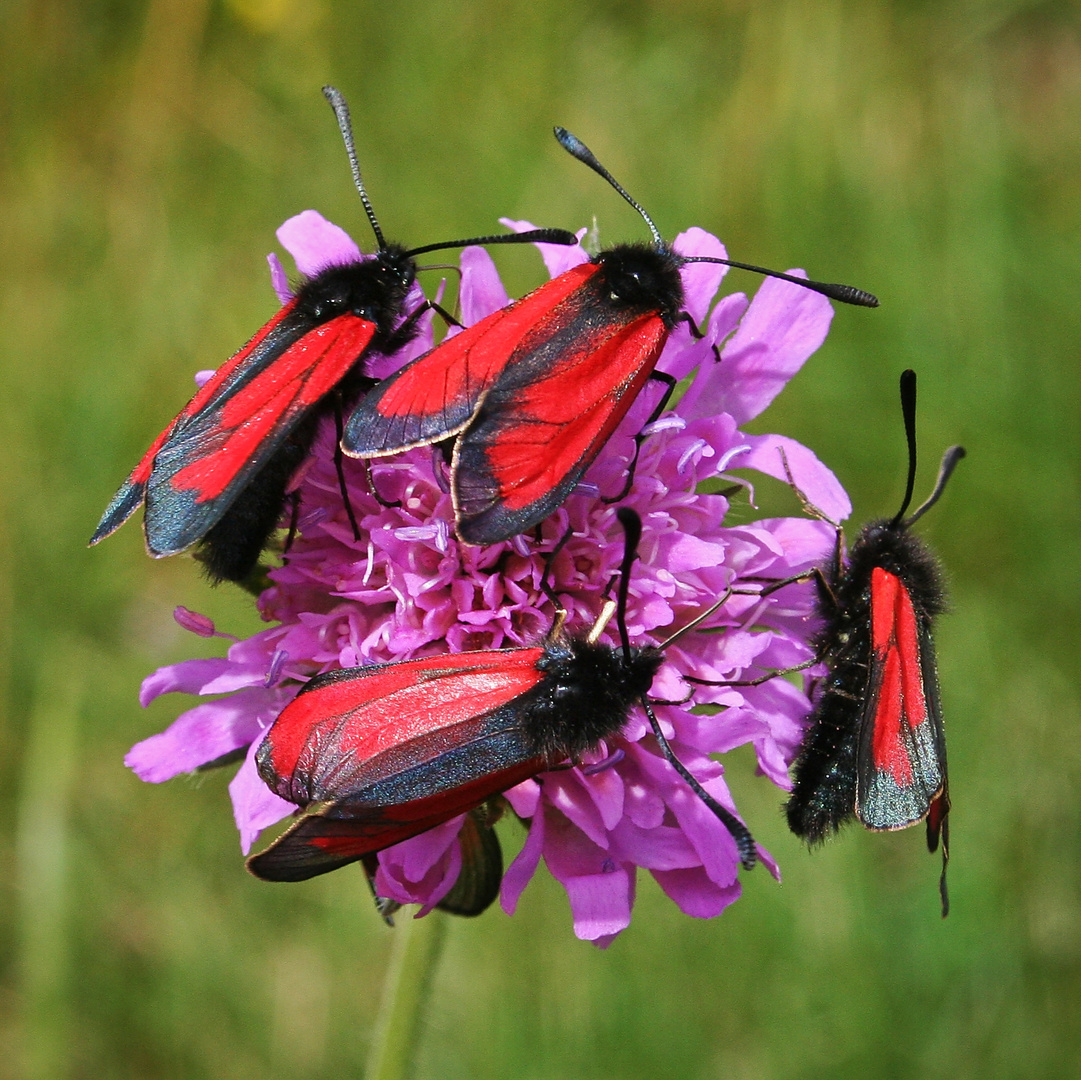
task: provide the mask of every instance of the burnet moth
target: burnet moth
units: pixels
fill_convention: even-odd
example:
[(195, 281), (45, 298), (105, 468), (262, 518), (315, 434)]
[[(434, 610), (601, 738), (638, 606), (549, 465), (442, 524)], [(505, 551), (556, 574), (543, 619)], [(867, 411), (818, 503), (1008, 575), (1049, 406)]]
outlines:
[[(616, 736), (636, 703), (644, 709), (662, 754), (733, 836), (742, 865), (749, 870), (756, 860), (755, 843), (746, 827), (708, 794), (672, 752), (647, 695), (667, 646), (709, 616), (711, 608), (659, 646), (631, 646), (625, 618), (630, 570), (637, 551), (642, 524), (636, 512), (622, 507), (617, 513), (626, 535), (617, 602), (608, 604), (587, 638), (563, 634), (561, 607), (547, 639), (534, 647), (457, 653), (330, 672), (313, 678), (275, 720), (255, 756), (260, 775), (274, 792), (302, 808), (302, 816), (263, 851), (248, 858), (248, 870), (265, 880), (300, 881), (364, 859), (383, 849), (485, 804), (489, 799), (532, 776), (578, 758), (601, 741)], [(614, 609), (621, 645), (614, 648), (598, 640)], [(476, 866), (494, 864), (490, 854), (472, 862), (472, 879), (484, 878)]]
[[(818, 684), (814, 709), (793, 769), (793, 790), (784, 810), (791, 831), (811, 844), (821, 842), (853, 816), (871, 831), (899, 831), (926, 819), (928, 850), (943, 849), (940, 888), (943, 917), (949, 909), (947, 886), (949, 796), (945, 744), (932, 631), (935, 618), (946, 609), (945, 589), (939, 563), (924, 543), (909, 530), (938, 500), (965, 449), (956, 445), (945, 451), (933, 492), (919, 508), (905, 518), (913, 493), (917, 460), (915, 431), (916, 375), (907, 369), (899, 382), (908, 453), (908, 471), (904, 500), (894, 517), (871, 522), (863, 527), (844, 558), (842, 531), (837, 523), (837, 543), (829, 564), (815, 572), (817, 613), (822, 623), (812, 663), (824, 662), (828, 673)], [(790, 582), (778, 582), (761, 590), (764, 595)], [(753, 686), (771, 675), (741, 683)]]
[[(497, 543), (529, 529), (557, 509), (573, 490), (651, 376), (668, 387), (650, 419), (659, 418), (675, 386), (674, 379), (654, 370), (669, 334), (686, 315), (680, 267), (693, 262), (719, 263), (780, 278), (846, 303), (877, 307), (875, 296), (849, 286), (821, 283), (725, 259), (680, 256), (663, 240), (651, 218), (577, 138), (561, 127), (554, 131), (563, 148), (603, 177), (643, 218), (653, 237), (652, 245), (620, 244), (561, 274), (526, 297), (494, 313), (408, 365), (375, 388), (358, 406), (346, 427), (342, 448), (349, 456), (374, 457), (454, 438), (450, 483), (460, 540), (477, 545)], [(615, 502), (631, 488), (633, 461), (622, 493), (609, 493)]]
[[(358, 262), (328, 267), (303, 283), (294, 296), (245, 346), (215, 372), (151, 446), (107, 508), (89, 543), (95, 544), (121, 526), (140, 504), (145, 502), (144, 528), (148, 552), (155, 557), (172, 556), (199, 542), (199, 554), (212, 579), (242, 581), (251, 573), (282, 513), (288, 482), (309, 453), (320, 419), (332, 411), (341, 417), (374, 382), (364, 374), (364, 359), (371, 353), (391, 354), (414, 338), (427, 303), (401, 317), (417, 272), (416, 257), (427, 252), (476, 244), (519, 243), (531, 237), (511, 234), (437, 243), (409, 250), (385, 241), (360, 177), (346, 101), (336, 89), (325, 86), (324, 93), (337, 115), (356, 186), (378, 244), (376, 255)], [(563, 230), (540, 230), (530, 239), (562, 244), (576, 244), (574, 235)]]

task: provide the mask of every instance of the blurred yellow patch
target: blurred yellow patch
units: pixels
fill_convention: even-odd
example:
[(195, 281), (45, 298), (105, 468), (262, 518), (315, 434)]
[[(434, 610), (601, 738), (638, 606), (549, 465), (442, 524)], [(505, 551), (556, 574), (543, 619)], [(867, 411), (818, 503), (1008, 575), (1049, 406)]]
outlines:
[(310, 10), (314, 5), (298, 5), (295, 0), (227, 0), (227, 5), (231, 12), (243, 23), (252, 30), (265, 33), (274, 31), (283, 26), (288, 20), (292, 25), (300, 16), (305, 24), (311, 24)]

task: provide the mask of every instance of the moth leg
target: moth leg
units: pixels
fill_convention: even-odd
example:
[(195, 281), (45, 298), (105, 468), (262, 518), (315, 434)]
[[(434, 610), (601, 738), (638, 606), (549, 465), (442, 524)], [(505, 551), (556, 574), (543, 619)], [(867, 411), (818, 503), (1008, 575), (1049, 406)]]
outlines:
[(648, 699), (643, 696), (642, 703), (655, 737), (664, 757), (725, 827), (735, 842), (743, 868), (750, 871), (757, 860), (754, 839), (749, 830), (729, 811), (718, 803), (701, 785), (674, 753), (657, 720)]
[(384, 344), (380, 348), (388, 354), (396, 351), (411, 341), (417, 332), (417, 325), (422, 315), (429, 311), (433, 311), (441, 317), (448, 327), (453, 326), (462, 328), (463, 324), (435, 301), (426, 299), (407, 315), (403, 321), (388, 337)]
[[(693, 338), (698, 341), (704, 339), (706, 335), (704, 331), (699, 327), (689, 312), (683, 310), (677, 320), (677, 324), (681, 322), (687, 325)], [(715, 357), (716, 362), (721, 362), (721, 352), (719, 346), (715, 343), (710, 345)]]
[(553, 625), (548, 635), (548, 640), (554, 640), (560, 633), (567, 617), (567, 611), (555, 592), (551, 582), (551, 575), (555, 559), (562, 550), (573, 534), (573, 527), (569, 525), (554, 547), (545, 557), (540, 584), (541, 591), (546, 595), (553, 605), (554, 609)]
[(683, 680), (696, 685), (715, 686), (752, 687), (761, 685), (777, 677), (803, 671), (821, 662), (821, 658), (817, 655), (801, 663), (787, 668), (774, 670), (754, 679), (746, 680), (710, 680), (688, 675), (682, 675)]
[(344, 472), (344, 457), (341, 444), (344, 433), (344, 423), (342, 407), (342, 399), (340, 390), (335, 390), (335, 408), (334, 412), (335, 422), (336, 440), (334, 454), (334, 462), (343, 503), (349, 520), (355, 541), (359, 541), (361, 536), (358, 524), (354, 513), (349, 495)]
[(291, 503), (290, 521), (286, 538), (283, 547), (283, 562), (287, 562), (287, 557), (295, 540), (297, 534), (300, 502), (300, 493), (299, 489), (290, 494), (289, 498)]
[(642, 444), (647, 437), (645, 430), (661, 416), (667, 407), (677, 385), (677, 381), (671, 374), (655, 371), (650, 374), (651, 379), (665, 384), (665, 389), (656, 406), (634, 440), (635, 444), (634, 450), (623, 487), (617, 495), (603, 498), (604, 503), (614, 503), (623, 500), (631, 490)]

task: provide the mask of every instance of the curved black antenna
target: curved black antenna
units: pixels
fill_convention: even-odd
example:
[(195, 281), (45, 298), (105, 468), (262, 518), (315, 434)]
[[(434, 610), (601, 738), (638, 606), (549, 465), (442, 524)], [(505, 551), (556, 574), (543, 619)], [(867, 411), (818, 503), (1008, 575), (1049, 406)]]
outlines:
[(947, 449), (943, 456), (935, 486), (930, 496), (910, 517), (901, 523), (906, 528), (910, 526), (937, 502), (958, 462), (967, 455), (963, 446), (956, 445)]
[(644, 209), (614, 178), (585, 145), (575, 136), (564, 128), (557, 126), (553, 129), (556, 138), (564, 149), (603, 178), (641, 215), (651, 232), (656, 246), (660, 250), (668, 250), (668, 246), (663, 239), (653, 221)]
[(620, 572), (620, 579), (617, 603), (616, 615), (621, 644), (625, 659), (629, 660), (631, 654), (629, 637), (626, 625), (626, 617), (630, 572), (637, 553), (642, 531), (641, 519), (637, 512), (627, 507), (622, 507), (617, 510), (617, 517), (625, 533), (625, 547)]
[(917, 462), (917, 449), (915, 425), (916, 415), (916, 373), (911, 369), (907, 369), (900, 375), (900, 392), (903, 418), (908, 450), (908, 471), (904, 498), (900, 508), (890, 524), (895, 527), (901, 524), (913, 494)]
[(757, 861), (755, 842), (751, 833), (732, 813), (718, 803), (702, 786), (676, 756), (663, 732), (647, 698), (643, 695), (641, 702), (646, 713), (655, 737), (665, 758), (706, 806), (723, 824), (735, 842), (741, 863), (744, 869), (751, 870)]
[(348, 106), (344, 98), (336, 88), (328, 85), (323, 87), (323, 94), (334, 110), (347, 152), (355, 184), (374, 232), (379, 250), (386, 250), (386, 243), (363, 184), (356, 153)]
[(683, 264), (705, 262), (716, 263), (761, 274), (795, 284), (840, 302), (857, 306), (879, 307), (879, 299), (873, 294), (846, 284), (826, 283), (799, 277), (759, 266), (716, 257), (695, 256), (685, 257), (676, 255)]
[(430, 244), (407, 251), (406, 256), (411, 257), (439, 250), (479, 245), (532, 243), (548, 243), (571, 247), (579, 242), (576, 234), (567, 230), (555, 228), (542, 228), (525, 232), (484, 236)]

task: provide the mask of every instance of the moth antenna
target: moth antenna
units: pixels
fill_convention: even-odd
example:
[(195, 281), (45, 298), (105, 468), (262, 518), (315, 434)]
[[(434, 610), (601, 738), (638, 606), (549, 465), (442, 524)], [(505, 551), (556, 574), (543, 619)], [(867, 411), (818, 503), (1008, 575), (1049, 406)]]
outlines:
[(909, 518), (902, 522), (905, 528), (910, 526), (938, 501), (948, 481), (958, 462), (967, 455), (963, 446), (956, 445), (947, 449), (943, 456), (935, 486), (930, 496)]
[(833, 520), (812, 502), (798, 485), (794, 478), (784, 446), (778, 446), (778, 452), (782, 463), (782, 467), (788, 484), (800, 503), (805, 513), (832, 526), (840, 532), (841, 527), (840, 523)]
[(905, 512), (910, 504), (914, 489), (917, 461), (917, 449), (915, 423), (916, 417), (916, 374), (912, 369), (906, 369), (900, 376), (900, 392), (904, 426), (908, 450), (908, 469), (905, 494), (901, 507), (891, 522), (896, 527), (902, 523)]
[(438, 250), (497, 244), (548, 243), (566, 246), (572, 246), (578, 243), (577, 235), (567, 230), (553, 228), (543, 228), (520, 233), (513, 233), (490, 235), (430, 244), (410, 250), (406, 253), (408, 258)]
[(641, 701), (659, 746), (665, 758), (713, 814), (718, 818), (728, 831), (735, 842), (743, 868), (750, 871), (758, 860), (753, 835), (732, 813), (722, 806), (709, 794), (676, 756), (663, 732), (647, 698), (643, 697)]
[(620, 580), (616, 612), (618, 630), (625, 659), (629, 661), (631, 654), (630, 642), (626, 624), (626, 612), (631, 568), (636, 557), (641, 535), (641, 520), (636, 511), (622, 506), (617, 512), (617, 517), (625, 533), (625, 547), (620, 573)]
[(363, 183), (356, 152), (348, 106), (344, 98), (336, 88), (328, 85), (323, 87), (323, 94), (334, 110), (347, 152), (354, 181), (376, 238), (379, 251), (386, 251), (386, 243)]
[(753, 272), (792, 283), (842, 303), (873, 308), (879, 306), (879, 300), (874, 294), (849, 285), (816, 281), (754, 265), (716, 257), (693, 256), (691, 257), (680, 257), (684, 263), (711, 262)]
[(607, 181), (641, 216), (647, 225), (659, 250), (668, 250), (668, 246), (661, 236), (652, 219), (645, 210), (615, 179), (611, 174), (598, 160), (585, 144), (563, 127), (557, 126), (553, 129), (556, 138), (564, 149)]

